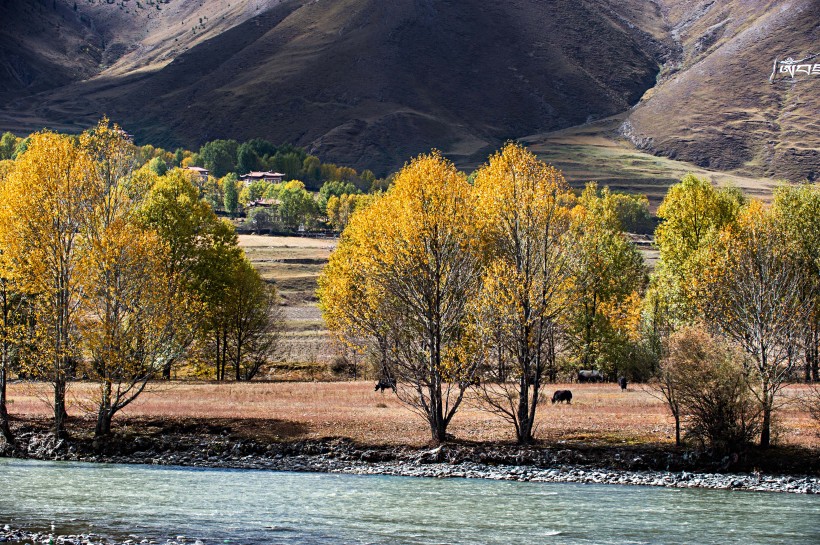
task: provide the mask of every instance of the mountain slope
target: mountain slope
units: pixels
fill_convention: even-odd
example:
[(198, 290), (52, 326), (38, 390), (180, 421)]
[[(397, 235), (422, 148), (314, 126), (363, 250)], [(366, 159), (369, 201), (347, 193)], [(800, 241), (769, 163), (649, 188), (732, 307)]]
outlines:
[(607, 138), (627, 140), (642, 150), (741, 175), (816, 179), (820, 173), (820, 132), (816, 115), (820, 108), (820, 77), (778, 78), (772, 86), (768, 81), (773, 58), (817, 53), (820, 0), (509, 0), (503, 3), (480, 0), (109, 0), (0, 0), (0, 128), (25, 133), (43, 126), (72, 131), (88, 126), (105, 112), (136, 136), (138, 142), (194, 148), (213, 138), (263, 138), (305, 146), (323, 158), (387, 174), (415, 154), (437, 147), (463, 166), (476, 165), (505, 140), (542, 134), (621, 114), (626, 121)]
[(84, 123), (106, 111), (140, 139), (160, 144), (193, 146), (217, 137), (249, 138), (257, 136), (309, 146), (326, 158), (386, 172), (402, 164), (410, 155), (438, 147), (457, 156), (485, 153), (505, 139), (565, 127), (624, 111), (654, 83), (658, 60), (665, 50), (650, 28), (644, 33), (633, 21), (647, 18), (646, 11), (617, 11), (619, 2), (562, 0), (547, 3), (531, 0), (489, 3), (484, 0), (439, 1), (435, 0), (341, 0), (304, 3), (290, 0), (269, 5), (265, 11), (177, 54), (168, 65), (136, 70), (133, 59), (95, 77), (20, 101), (2, 113), (0, 120), (27, 112), (49, 123)]
[(814, 181), (820, 179), (820, 81), (819, 76), (779, 77), (770, 85), (769, 78), (775, 57), (800, 59), (820, 51), (820, 3), (816, 0), (753, 0), (738, 2), (664, 0), (670, 31), (678, 46), (660, 81), (631, 113), (622, 131), (640, 148), (705, 167), (766, 175), (794, 180), (805, 178)]

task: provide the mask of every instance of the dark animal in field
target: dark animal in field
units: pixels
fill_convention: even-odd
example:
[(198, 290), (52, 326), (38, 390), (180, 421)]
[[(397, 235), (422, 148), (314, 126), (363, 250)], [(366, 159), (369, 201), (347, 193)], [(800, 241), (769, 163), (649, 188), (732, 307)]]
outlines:
[(383, 393), (385, 389), (391, 389), (396, 393), (396, 383), (395, 379), (391, 378), (383, 378), (378, 381), (375, 387), (374, 391), (379, 391), (380, 389)]
[(620, 376), (618, 379), (618, 383), (622, 391), (627, 389), (627, 380), (624, 376)]
[(603, 382), (604, 378), (603, 374), (596, 370), (579, 370), (577, 377), (579, 383), (594, 382)]
[(553, 404), (562, 402), (566, 402), (567, 404), (571, 404), (572, 394), (570, 390), (558, 390), (553, 393), (552, 402)]

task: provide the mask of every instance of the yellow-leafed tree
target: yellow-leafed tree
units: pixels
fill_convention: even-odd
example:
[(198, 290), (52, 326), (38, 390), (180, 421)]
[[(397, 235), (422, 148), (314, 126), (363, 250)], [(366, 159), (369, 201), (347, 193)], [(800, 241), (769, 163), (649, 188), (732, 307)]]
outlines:
[(420, 156), (406, 165), (397, 176), (393, 187), (369, 206), (353, 215), (320, 281), (321, 306), (329, 325), (342, 334), (361, 332), (376, 350), (383, 348), (384, 364), (400, 383), (399, 397), (427, 420), (434, 441), (445, 441), (447, 428), (475, 374), (480, 354), (475, 334), (473, 302), (481, 284), (482, 267), (478, 256), (472, 190), (464, 175), (438, 153)]
[(796, 355), (812, 315), (814, 299), (803, 297), (812, 281), (800, 265), (799, 257), (777, 213), (759, 201), (753, 201), (741, 211), (736, 223), (725, 228), (710, 249), (710, 265), (704, 273), (704, 289), (700, 309), (708, 321), (745, 352), (748, 377), (758, 401), (762, 415), (760, 447), (768, 447), (771, 439), (771, 418), (776, 406), (776, 398), (793, 372), (797, 362)]
[(573, 198), (560, 172), (542, 162), (520, 145), (508, 143), (501, 151), (490, 158), (489, 163), (477, 171), (475, 178), (479, 224), (482, 234), (484, 254), (489, 263), (478, 304), (488, 357), (481, 392), (488, 407), (512, 423), (519, 443), (531, 442), (542, 381), (545, 377), (555, 381), (557, 319), (568, 303), (569, 283), (571, 273), (569, 243), (570, 214)]
[(110, 434), (112, 417), (133, 401), (162, 368), (173, 349), (173, 332), (172, 314), (166, 312), (167, 302), (172, 295), (163, 273), (167, 255), (167, 247), (154, 232), (143, 227), (140, 222), (140, 206), (146, 194), (145, 179), (133, 175), (136, 164), (136, 148), (116, 124), (112, 127), (104, 120), (80, 137), (80, 143), (93, 159), (93, 181), (97, 198), (84, 220), (83, 234), (87, 250), (82, 257), (80, 338), (83, 358), (87, 363), (87, 374), (99, 383), (98, 410), (95, 434), (100, 437)]
[(17, 158), (0, 195), (0, 240), (9, 269), (23, 290), (36, 298), (37, 350), (33, 359), (36, 374), (54, 383), (53, 405), (56, 436), (65, 435), (66, 403), (66, 380), (74, 372), (79, 356), (77, 338), (78, 328), (83, 255), (88, 251), (84, 235), (88, 217), (99, 198), (99, 187), (94, 181), (94, 164), (90, 153), (73, 138), (45, 131), (32, 136), (26, 151)]

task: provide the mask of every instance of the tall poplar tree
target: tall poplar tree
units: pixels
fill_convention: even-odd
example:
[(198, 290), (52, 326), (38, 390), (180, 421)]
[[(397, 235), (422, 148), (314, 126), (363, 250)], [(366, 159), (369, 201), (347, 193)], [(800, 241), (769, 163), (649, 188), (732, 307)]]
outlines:
[(100, 189), (94, 182), (94, 166), (92, 157), (74, 138), (45, 131), (31, 137), (26, 151), (18, 157), (0, 196), (0, 241), (13, 275), (19, 280), (22, 289), (36, 298), (37, 350), (35, 354), (39, 375), (50, 380), (54, 386), (54, 431), (59, 438), (65, 435), (67, 379), (74, 373), (79, 356), (77, 340), (80, 298), (79, 283), (83, 276), (82, 257), (87, 250), (84, 237), (88, 215), (98, 201)]
[(570, 208), (574, 200), (560, 172), (540, 161), (520, 145), (508, 144), (475, 174), (475, 187), (478, 197), (478, 218), (485, 244), (484, 251), (490, 262), (478, 305), (485, 325), (488, 348), (501, 360), (497, 365), (485, 365), (485, 381), (482, 387), (483, 397), (491, 410), (514, 424), (518, 443), (527, 443), (532, 440), (536, 413), (543, 379), (555, 376), (556, 336), (557, 320), (566, 305), (570, 275), (569, 248)]
[[(387, 365), (400, 382), (399, 397), (427, 420), (434, 441), (445, 441), (447, 428), (475, 374), (479, 361), (479, 352), (475, 337), (473, 301), (481, 283), (482, 266), (478, 257), (472, 190), (464, 175), (438, 153), (420, 156), (406, 165), (387, 194), (353, 216), (320, 282), (323, 312), (333, 326), (342, 328), (350, 318), (363, 324), (372, 316), (390, 330), (384, 346)], [(369, 280), (358, 288), (349, 280), (363, 275)], [(362, 300), (352, 301), (348, 296), (359, 292)], [(355, 255), (360, 261), (351, 262), (350, 255)]]

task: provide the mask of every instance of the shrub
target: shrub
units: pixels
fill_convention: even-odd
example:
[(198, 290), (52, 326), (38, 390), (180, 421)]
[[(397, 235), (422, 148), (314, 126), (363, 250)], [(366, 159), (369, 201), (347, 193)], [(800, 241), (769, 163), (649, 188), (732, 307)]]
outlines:
[(759, 410), (748, 384), (740, 353), (727, 343), (711, 335), (699, 325), (682, 329), (670, 337), (668, 355), (662, 362), (661, 374), (666, 378), (665, 382), (672, 390), (679, 407), (687, 438), (691, 438), (719, 452), (738, 451), (748, 444), (759, 430)]

